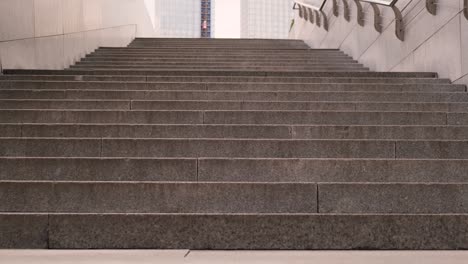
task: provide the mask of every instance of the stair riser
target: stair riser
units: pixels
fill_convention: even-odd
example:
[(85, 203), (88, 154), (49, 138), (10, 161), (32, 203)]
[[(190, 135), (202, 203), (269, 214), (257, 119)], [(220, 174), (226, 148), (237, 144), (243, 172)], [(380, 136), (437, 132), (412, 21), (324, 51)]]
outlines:
[(296, 53), (328, 55), (338, 55), (347, 56), (343, 53), (338, 51), (320, 51), (312, 50), (305, 48), (295, 48), (281, 47), (277, 48), (273, 47), (262, 49), (255, 47), (247, 48), (249, 47), (241, 47), (238, 49), (227, 49), (224, 47), (196, 47), (192, 48), (180, 47), (169, 47), (165, 48), (161, 47), (156, 48), (146, 47), (130, 47), (126, 48), (109, 48), (111, 49), (100, 48), (94, 52), (106, 52), (129, 53), (137, 53), (141, 52), (146, 53), (175, 53), (179, 52), (184, 53), (209, 53), (213, 54), (226, 53), (253, 53), (257, 52), (263, 54), (269, 54), (277, 52), (282, 53), (292, 54)]
[[(333, 83), (348, 84), (360, 84), (364, 83), (379, 84), (429, 84), (433, 86), (440, 84), (448, 84), (451, 82), (446, 79), (420, 78), (323, 78), (277, 77), (185, 77), (181, 76), (177, 77), (166, 77), (126, 76), (83, 76), (79, 75), (75, 76), (71, 75), (67, 76), (53, 75), (4, 75), (0, 77), (0, 85), (5, 86), (5, 81), (21, 81), (14, 84), (19, 86), (20, 82), (24, 82), (51, 81), (69, 81), (94, 82), (99, 81), (114, 82), (114, 87), (119, 87), (118, 82), (124, 81), (127, 82), (203, 82), (228, 83), (242, 83), (242, 85), (254, 83), (261, 85), (265, 83), (276, 87), (272, 84), (279, 83), (287, 87), (287, 84), (295, 83), (310, 84), (316, 83), (327, 84)], [(448, 91), (465, 91), (466, 87), (459, 85), (451, 85), (442, 87)]]
[(104, 213), (264, 213), (317, 213), (317, 208), (319, 213), (417, 213), (421, 214), (468, 213), (468, 202), (465, 197), (468, 193), (468, 184), (331, 184), (321, 183), (317, 185), (312, 183), (289, 184), (241, 183), (115, 183), (39, 182), (0, 182), (0, 191), (5, 200), (0, 206), (0, 211), (5, 212)]
[[(180, 157), (235, 157), (244, 158), (248, 157), (263, 158), (395, 158), (395, 143), (382, 141), (289, 141), (271, 140), (267, 141), (239, 140), (169, 140), (147, 139), (131, 140), (119, 139), (31, 139), (0, 138), (0, 156), (7, 157), (161, 157), (175, 158)], [(402, 155), (408, 156), (416, 155), (410, 143), (402, 144)], [(452, 152), (448, 155), (456, 155), (457, 153)]]
[(468, 103), (371, 103), (321, 102), (260, 102), (230, 101), (226, 102), (220, 101), (141, 101), (125, 100), (119, 101), (87, 100), (0, 100), (0, 109), (68, 109), (72, 110), (77, 109), (83, 109), (96, 110), (100, 109), (109, 110), (285, 110), (308, 111), (387, 111), (391, 112), (402, 111), (435, 112), (468, 112)]
[(324, 250), (339, 249), (427, 249), (468, 249), (468, 239), (465, 235), (468, 231), (468, 216), (464, 215), (287, 215), (112, 215), (58, 215), (10, 214), (0, 216), (1, 225), (0, 248), (98, 249), (134, 249), (139, 248), (178, 249), (182, 248), (199, 249), (249, 249), (253, 250), (268, 249), (320, 249)]
[(101, 61), (91, 61), (79, 62), (74, 65), (83, 66), (128, 66), (163, 67), (170, 68), (174, 66), (179, 66), (177, 67), (186, 66), (203, 67), (207, 66), (214, 67), (212, 66), (223, 67), (263, 67), (261, 66), (270, 67), (320, 67), (329, 68), (336, 67), (340, 68), (349, 67), (362, 67), (362, 65), (357, 63), (300, 63), (294, 62), (290, 63), (276, 62), (270, 62), (260, 63), (256, 62), (248, 63), (240, 63), (232, 62), (234, 63), (211, 62), (190, 62), (172, 63), (150, 62), (118, 61), (107, 61), (103, 60)]
[(249, 157), (256, 158), (381, 158), (424, 159), (468, 159), (467, 141), (370, 141), (356, 140), (352, 141), (332, 140), (217, 140), (191, 139), (180, 139), (176, 140), (164, 139), (61, 139), (0, 138), (0, 156), (7, 157), (162, 157), (176, 158), (181, 157), (228, 157), (245, 158)]
[(457, 113), (445, 113), (407, 112), (339, 112), (275, 111), (163, 111), (83, 111), (37, 110), (0, 110), (0, 123), (101, 123), (105, 124), (112, 123), (139, 124), (286, 124), (335, 125), (464, 125), (468, 124), (468, 116)]
[(266, 61), (289, 60), (306, 60), (311, 62), (315, 61), (332, 62), (341, 62), (339, 61), (349, 62), (354, 61), (352, 57), (341, 55), (328, 56), (309, 54), (265, 54), (251, 53), (253, 54), (216, 54), (184, 53), (186, 54), (176, 53), (171, 54), (163, 53), (135, 53), (131, 54), (123, 53), (118, 53), (105, 52), (101, 53), (93, 53), (86, 56), (85, 59), (105, 59), (128, 60), (170, 60), (174, 59), (183, 61), (188, 60), (204, 61), (206, 60), (211, 61), (215, 60), (220, 61), (238, 60), (247, 61)]
[(222, 125), (115, 125), (90, 125), (30, 124), (0, 124), (0, 134), (4, 137), (70, 137), (85, 138), (89, 137), (136, 138), (211, 138), (282, 139), (424, 139), (447, 140), (468, 140), (468, 127), (438, 126), (323, 126), (252, 126), (244, 125), (240, 126)]
[(184, 76), (259, 76), (264, 77), (268, 76), (279, 77), (277, 76), (286, 77), (351, 77), (355, 78), (364, 77), (378, 78), (380, 77), (421, 78), (432, 78), (437, 77), (432, 73), (422, 73), (400, 72), (306, 72), (283, 72), (241, 71), (217, 71), (213, 70), (209, 71), (174, 71), (154, 70), (150, 71), (140, 70), (4, 70), (4, 74), (34, 74), (63, 75), (133, 75)]
[[(22, 91), (10, 90), (0, 90), (0, 99), (96, 99), (119, 100), (192, 100), (198, 101), (202, 100), (225, 101), (265, 101), (263, 102), (280, 101), (349, 102), (419, 102), (424, 103), (428, 102), (449, 103), (451, 102), (456, 103), (468, 102), (468, 93), (445, 93), (401, 92), (390, 93), (368, 92), (315, 92), (293, 91), (262, 91), (258, 92), (248, 91), (176, 91), (132, 91), (128, 90), (122, 91), (94, 90), (60, 90), (55, 90)], [(197, 90), (203, 90), (202, 87)]]
[(69, 69), (100, 69), (185, 69), (211, 69), (240, 70), (288, 70), (286, 71), (295, 70), (322, 71), (326, 70), (331, 71), (367, 71), (369, 68), (364, 68), (360, 66), (354, 67), (316, 67), (312, 66), (298, 67), (293, 66), (289, 67), (285, 66), (281, 67), (270, 66), (272, 67), (264, 66), (255, 66), (251, 67), (243, 66), (158, 66), (144, 66), (122, 65), (123, 66), (115, 65), (105, 65), (103, 66), (99, 65), (95, 66), (91, 65), (77, 65), (75, 66), (70, 66)]
[(36, 181), (89, 181), (93, 182), (98, 181), (150, 181), (197, 182), (197, 159), (191, 159), (113, 159), (65, 158), (61, 159), (55, 158), (0, 158), (0, 164), (2, 168), (0, 171), (0, 180), (21, 181), (27, 180)]
[(223, 158), (211, 159), (161, 159), (77, 158), (0, 158), (0, 180), (5, 181), (134, 181), (213, 182), (264, 182), (279, 183), (283, 182), (314, 183), (318, 182), (327, 183), (361, 183), (365, 182), (372, 183), (398, 182), (403, 183), (458, 183), (467, 181), (468, 163), (464, 160), (403, 160), (387, 159), (383, 160), (369, 159), (362, 160), (358, 159), (230, 159)]
[(404, 92), (425, 92), (430, 93), (437, 92), (441, 93), (452, 92), (465, 92), (465, 87), (461, 85), (429, 84), (411, 84), (403, 85), (381, 84), (350, 84), (342, 83), (338, 84), (328, 83), (312, 83), (308, 84), (298, 83), (285, 84), (281, 83), (186, 83), (164, 83), (112, 82), (82, 82), (78, 81), (68, 82), (53, 82), (49, 81), (45, 82), (37, 81), (0, 81), (0, 89), (12, 89), (15, 91), (10, 91), (0, 90), (0, 93), (8, 94), (12, 94), (24, 92), (32, 92), (31, 99), (38, 91), (18, 91), (21, 89), (35, 89), (50, 90), (57, 89), (61, 90), (66, 89), (85, 89), (106, 90), (110, 94), (119, 90), (144, 90), (148, 91), (155, 90), (187, 90), (197, 90), (200, 92), (204, 90), (213, 91), (225, 91), (231, 94), (235, 91), (248, 91), (252, 92), (273, 91), (292, 91), (315, 92), (383, 92), (387, 93)]
[(145, 58), (132, 59), (123, 57), (104, 57), (100, 58), (96, 56), (94, 57), (85, 57), (80, 60), (81, 63), (104, 62), (118, 62), (123, 63), (127, 62), (136, 63), (166, 63), (170, 64), (183, 63), (198, 63), (202, 64), (207, 63), (229, 63), (236, 64), (243, 63), (270, 64), (276, 64), (274, 63), (282, 64), (318, 64), (325, 63), (323, 64), (342, 63), (346, 64), (349, 63), (356, 63), (358, 62), (349, 58), (339, 59), (333, 59), (328, 58), (320, 60), (312, 58), (307, 59), (301, 58), (294, 59), (264, 58), (253, 59), (251, 58), (228, 58), (224, 59), (210, 58)]
[(0, 211), (7, 212), (12, 212), (101, 213), (241, 213), (317, 213), (317, 185), (312, 183), (304, 184), (287, 184), (211, 183), (97, 183), (56, 183), (0, 182), (0, 191), (4, 201), (0, 206)]

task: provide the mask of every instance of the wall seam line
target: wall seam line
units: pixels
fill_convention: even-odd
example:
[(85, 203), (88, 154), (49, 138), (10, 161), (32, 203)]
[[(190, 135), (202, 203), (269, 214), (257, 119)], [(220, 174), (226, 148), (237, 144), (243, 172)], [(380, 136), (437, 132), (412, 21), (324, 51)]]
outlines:
[[(448, 24), (460, 14), (458, 12), (456, 15), (452, 17), (437, 30), (427, 38), (418, 45), (412, 50), (408, 53), (408, 55), (403, 58), (394, 65), (389, 68), (388, 71), (391, 71), (401, 63), (418, 49), (420, 48), (438, 33)], [(460, 33), (460, 37), (461, 39), (461, 35)]]

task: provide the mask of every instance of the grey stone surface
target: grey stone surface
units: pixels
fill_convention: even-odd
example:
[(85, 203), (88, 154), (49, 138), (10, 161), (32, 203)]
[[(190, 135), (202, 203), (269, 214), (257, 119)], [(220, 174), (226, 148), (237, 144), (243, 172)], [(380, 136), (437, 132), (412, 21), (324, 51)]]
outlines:
[(447, 120), (447, 114), (442, 112), (426, 113), (428, 112), (353, 112), (299, 111), (209, 111), (205, 111), (204, 124), (303, 124), (326, 125), (445, 125)]
[(464, 126), (351, 126), (291, 125), (176, 125), (159, 125), (123, 124), (5, 124), (0, 126), (0, 130), (4, 131), (4, 135), (14, 137), (96, 137), (157, 138), (260, 138), (283, 139), (440, 139), (455, 139), (464, 140), (468, 139), (468, 127)]
[[(326, 84), (335, 83), (342, 83), (347, 84), (357, 83), (362, 84), (367, 83), (392, 84), (410, 84), (415, 83), (438, 84), (448, 84), (451, 82), (447, 79), (429, 78), (400, 78), (396, 77), (392, 78), (366, 78), (352, 77), (348, 78), (344, 77), (273, 77), (253, 77), (231, 76), (222, 76), (218, 77), (214, 76), (179, 76), (175, 77), (167, 76), (149, 76), (147, 81), (154, 82), (164, 81), (169, 82), (177, 81), (182, 82), (241, 82), (276, 83), (321, 83)], [(16, 78), (20, 78), (21, 75), (18, 76), (14, 75)]]
[(436, 77), (436, 73), (410, 72), (311, 72), (303, 71), (288, 72), (274, 71), (270, 72), (254, 71), (220, 71), (212, 70), (208, 71), (182, 70), (178, 71), (168, 70), (99, 70), (56, 70), (13, 70), (5, 69), (3, 74), (36, 74), (69, 75), (136, 75), (181, 76), (283, 76), (306, 77), (375, 77), (395, 77), (432, 78)]
[(0, 100), (0, 109), (100, 109), (123, 110), (130, 110), (131, 106), (131, 101), (117, 100), (49, 100), (45, 99), (39, 100), (28, 100), (26, 99), (18, 100)]
[[(468, 192), (467, 183), (468, 96), (464, 85), (451, 85), (449, 79), (438, 79), (436, 73), (400, 72), (372, 72), (341, 51), (309, 49), (302, 41), (272, 40), (137, 39), (126, 48), (110, 47), (99, 48), (66, 70), (7, 70), (0, 78), (0, 212), (0, 248), (96, 248), (285, 249), (468, 249)], [(7, 212), (43, 212), (48, 214), (11, 214)]]
[(441, 140), (456, 139), (468, 139), (468, 127), (464, 126), (414, 126), (410, 125), (406, 126), (368, 126), (364, 125), (356, 126), (312, 126), (302, 125), (300, 126), (291, 126), (291, 130), (292, 138), (297, 139), (310, 139), (317, 138), (328, 139), (326, 138), (335, 139), (339, 138), (346, 139), (437, 139)]
[[(468, 102), (468, 97), (467, 93), (433, 93), (405, 92), (401, 93), (361, 92), (321, 92), (299, 91), (199, 91), (166, 91), (162, 90), (148, 91), (131, 91), (127, 90), (123, 91), (116, 90), (112, 91), (100, 90), (47, 90), (41, 89), (40, 91), (26, 90), (2, 90), (1, 96), (5, 99), (11, 99), (18, 98), (13, 95), (16, 93), (28, 95), (32, 95), (34, 98), (27, 97), (28, 99), (41, 98), (49, 98), (55, 94), (71, 99), (126, 99), (155, 100), (232, 100), (255, 101), (320, 101), (324, 102), (328, 101), (333, 102), (401, 102)], [(54, 97), (50, 99), (61, 99)], [(38, 97), (42, 94), (43, 97)]]
[(103, 139), (102, 155), (106, 157), (250, 157), (263, 158), (267, 157), (272, 158), (312, 158), (394, 158), (394, 142), (388, 141), (368, 141), (364, 140), (360, 141), (314, 140), (239, 140), (217, 139)]
[[(156, 82), (134, 82), (72, 81), (22, 81), (16, 80), (0, 81), (0, 86), (2, 94), (8, 94), (20, 89), (25, 92), (30, 92), (30, 94), (39, 90), (63, 90), (68, 89), (85, 90), (101, 90), (105, 89), (110, 95), (121, 90), (128, 91), (139, 90), (128, 94), (131, 95), (141, 91), (164, 90), (170, 90), (179, 91), (189, 90), (230, 91), (245, 91), (258, 92), (263, 91), (316, 92), (384, 92), (388, 93), (411, 92), (411, 93), (418, 92), (424, 93), (433, 92), (447, 93), (445, 92), (464, 92), (466, 87), (459, 85), (435, 84), (418, 83), (402, 85), (396, 84), (368, 83), (362, 84), (354, 83), (293, 83), (273, 83), (241, 82), (237, 83), (229, 82), (220, 82), (202, 83), (195, 80), (188, 79), (187, 82), (166, 82), (162, 81)], [(5, 89), (11, 89), (6, 92)]]
[(0, 182), (0, 199), (4, 202), (0, 203), (0, 211), (7, 212), (105, 213), (229, 213), (317, 213), (317, 185), (310, 183), (292, 183), (288, 184), (262, 183), (183, 183), (119, 182), (68, 182), (5, 182)]
[(423, 159), (468, 159), (468, 141), (459, 141), (401, 141), (396, 143), (396, 157), (399, 158), (416, 159), (414, 158)]
[(8, 124), (0, 124), (0, 137), (21, 137), (22, 133), (21, 127), (20, 125)]
[(114, 137), (133, 138), (264, 138), (291, 139), (291, 127), (287, 126), (272, 126), (264, 125), (260, 126), (242, 125), (142, 125), (136, 124), (134, 125), (128, 124), (33, 124), (26, 124), (22, 125), (8, 125), (4, 126), (0, 125), (0, 129), (4, 128), (13, 131), (10, 133), (16, 132), (14, 136), (20, 137), (22, 132), (23, 137), (102, 137), (109, 138)]
[(97, 157), (101, 156), (101, 139), (59, 139), (43, 138), (39, 139), (29, 138), (0, 138), (0, 156), (5, 157)]
[(194, 249), (299, 249), (409, 249), (468, 249), (468, 216), (464, 215), (50, 215), (49, 246), (55, 249), (90, 249), (109, 248), (146, 249), (150, 248), (169, 249), (189, 248)]
[(143, 124), (283, 124), (336, 125), (446, 125), (447, 114), (443, 112), (365, 112), (349, 111), (345, 112), (333, 111), (263, 111), (259, 110), (239, 111), (214, 111), (188, 110), (184, 111), (166, 110), (141, 111), (109, 110), (105, 111), (99, 110), (0, 110), (0, 122), (7, 123), (116, 123)]
[(153, 100), (151, 101), (132, 101), (132, 109), (139, 110), (334, 110), (351, 111), (355, 109), (355, 104), (344, 102), (283, 102), (247, 101), (186, 101), (182, 100), (178, 101), (157, 101)]
[(193, 159), (141, 159), (81, 158), (0, 158), (0, 180), (5, 181), (173, 181), (190, 182), (197, 181), (197, 160)]
[(49, 247), (49, 217), (45, 214), (10, 214), (0, 213), (0, 249), (45, 249)]
[(214, 159), (200, 159), (198, 169), (198, 177), (199, 181), (218, 182), (344, 182), (440, 182), (453, 183), (468, 182), (467, 174), (468, 164), (467, 160), (406, 160), (384, 159), (290, 159), (235, 159), (218, 158)]
[(394, 184), (388, 183), (384, 184), (355, 183), (351, 184), (318, 184), (318, 207), (320, 213), (382, 213), (386, 214), (390, 213), (423, 214), (443, 214), (464, 213), (468, 213), (468, 185), (456, 183), (450, 184), (410, 184), (406, 183)]
[(138, 124), (199, 124), (203, 123), (203, 113), (198, 111), (118, 111), (108, 110), (106, 111), (94, 110), (11, 110), (0, 110), (0, 122), (7, 123), (67, 123), (115, 123)]

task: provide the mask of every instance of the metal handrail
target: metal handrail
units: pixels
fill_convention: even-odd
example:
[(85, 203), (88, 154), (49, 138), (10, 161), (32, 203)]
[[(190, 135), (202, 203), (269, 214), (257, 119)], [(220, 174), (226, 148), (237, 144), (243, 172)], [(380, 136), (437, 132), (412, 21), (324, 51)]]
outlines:
[[(328, 31), (328, 21), (327, 16), (323, 10), (323, 8), (327, 0), (311, 0), (307, 1), (301, 0), (296, 0), (294, 4), (293, 9), (299, 9), (299, 16), (309, 22), (313, 24), (315, 23), (319, 28), (323, 25), (324, 30)], [(323, 17), (323, 21), (321, 21), (321, 17)], [(298, 6), (298, 8), (295, 7)]]
[[(382, 18), (380, 10), (378, 6), (382, 6), (390, 8), (393, 10), (395, 18), (395, 34), (400, 41), (404, 41), (404, 26), (401, 11), (397, 8), (396, 4), (399, 0), (354, 0), (357, 7), (357, 21), (360, 26), (364, 26), (364, 14), (360, 2), (366, 2), (370, 4), (374, 12), (374, 29), (381, 34), (383, 29), (382, 24)], [(321, 25), (320, 17), (323, 17), (323, 21), (324, 29), (328, 31), (328, 20), (326, 15), (323, 10), (325, 3), (326, 5), (327, 0), (295, 0), (294, 9), (300, 9), (299, 10), (299, 16), (304, 19), (314, 24), (314, 16), (316, 25), (320, 27)], [(437, 0), (426, 0), (426, 8), (431, 15), (436, 15), (437, 9)], [(342, 0), (344, 10), (343, 14), (345, 19), (349, 22), (350, 21), (349, 6), (347, 0)], [(463, 0), (463, 8), (462, 12), (466, 19), (468, 19), (468, 0)], [(333, 16), (339, 16), (337, 0), (332, 0)], [(296, 8), (296, 5), (300, 7)]]
[[(370, 3), (374, 12), (374, 27), (380, 34), (382, 31), (382, 20), (381, 13), (378, 7), (378, 5), (384, 6), (392, 8), (395, 15), (395, 33), (398, 39), (402, 41), (404, 40), (404, 32), (402, 16), (400, 10), (395, 5), (398, 0), (355, 0), (358, 14), (357, 17), (357, 21), (360, 26), (364, 26), (364, 15), (359, 1)], [(309, 11), (313, 9), (316, 15), (316, 22), (317, 26), (320, 26), (320, 18), (319, 11), (323, 18), (324, 29), (328, 31), (328, 21), (326, 15), (323, 10), (323, 8), (327, 0), (311, 0), (307, 1), (301, 0), (296, 0), (294, 6), (299, 5), (299, 16), (304, 19), (314, 23), (313, 18), (310, 19), (311, 16)], [(349, 6), (347, 0), (342, 0), (344, 10), (343, 14), (345, 19), (349, 22), (350, 18)], [(332, 0), (333, 8), (333, 13), (335, 16), (339, 16), (337, 0)]]

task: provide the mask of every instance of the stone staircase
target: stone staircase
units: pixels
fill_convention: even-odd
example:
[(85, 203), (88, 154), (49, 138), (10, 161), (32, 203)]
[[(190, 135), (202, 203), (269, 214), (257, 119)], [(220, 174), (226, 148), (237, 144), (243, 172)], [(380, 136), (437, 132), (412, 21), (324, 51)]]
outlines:
[(96, 249), (101, 248), (215, 249), (468, 249), (468, 96), (465, 86), (452, 84), (433, 73), (372, 72), (338, 50), (312, 50), (299, 40), (137, 39), (126, 48), (100, 48), (66, 70), (6, 70), (0, 79), (0, 248)]

